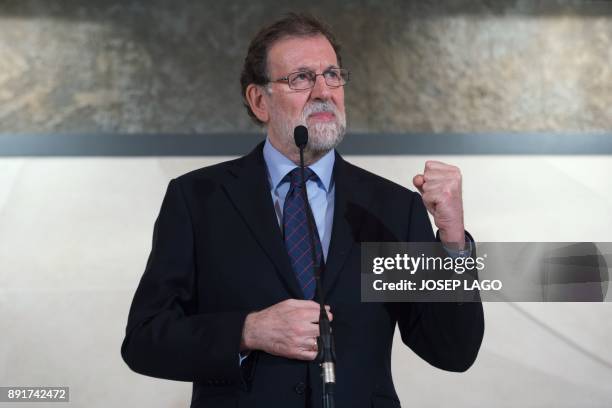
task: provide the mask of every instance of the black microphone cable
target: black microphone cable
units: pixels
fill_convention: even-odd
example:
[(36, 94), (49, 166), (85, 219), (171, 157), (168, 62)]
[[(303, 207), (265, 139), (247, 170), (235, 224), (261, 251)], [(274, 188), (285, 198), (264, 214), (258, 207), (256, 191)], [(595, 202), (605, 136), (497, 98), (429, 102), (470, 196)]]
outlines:
[(313, 266), (316, 286), (315, 289), (320, 307), (319, 325), (320, 335), (317, 339), (318, 352), (317, 359), (320, 363), (321, 367), (321, 374), (323, 385), (322, 399), (324, 408), (335, 408), (334, 396), (336, 379), (335, 378), (335, 347), (331, 331), (331, 326), (325, 308), (321, 280), (321, 274), (322, 262), (317, 262), (315, 249), (314, 226), (314, 219), (307, 195), (304, 165), (304, 150), (308, 141), (308, 131), (305, 126), (299, 125), (294, 130), (294, 139), (300, 153), (300, 162), (302, 189), (302, 195), (306, 205), (308, 228), (312, 251)]

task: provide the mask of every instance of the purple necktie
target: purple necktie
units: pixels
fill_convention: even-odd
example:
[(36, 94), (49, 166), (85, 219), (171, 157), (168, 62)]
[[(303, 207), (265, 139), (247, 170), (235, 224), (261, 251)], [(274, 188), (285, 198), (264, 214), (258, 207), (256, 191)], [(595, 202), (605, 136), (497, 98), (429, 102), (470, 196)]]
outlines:
[[(315, 286), (311, 240), (309, 236), (306, 204), (303, 198), (302, 191), (301, 172), (299, 167), (292, 170), (288, 175), (290, 182), (290, 187), (284, 202), (283, 219), (284, 242), (290, 258), (292, 267), (300, 284), (305, 299), (313, 299), (315, 291)], [(322, 258), (322, 249), (318, 232), (313, 219), (315, 248), (317, 262), (319, 266)], [(309, 168), (304, 168), (304, 174), (306, 181), (310, 179), (316, 180), (318, 176)]]

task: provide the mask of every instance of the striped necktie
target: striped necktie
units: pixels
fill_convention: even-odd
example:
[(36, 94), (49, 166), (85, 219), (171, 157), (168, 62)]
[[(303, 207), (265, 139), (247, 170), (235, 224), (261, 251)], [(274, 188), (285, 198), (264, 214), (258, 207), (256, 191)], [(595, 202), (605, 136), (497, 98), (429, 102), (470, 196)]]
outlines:
[[(290, 258), (292, 267), (303, 292), (305, 299), (313, 299), (315, 291), (315, 286), (311, 239), (308, 230), (307, 210), (306, 203), (303, 198), (301, 172), (299, 167), (292, 170), (288, 175), (290, 182), (290, 187), (284, 202), (283, 219), (284, 242)], [(319, 266), (322, 258), (322, 247), (316, 225), (313, 221), (316, 258)], [(318, 180), (317, 175), (309, 168), (304, 168), (304, 176), (306, 180)]]

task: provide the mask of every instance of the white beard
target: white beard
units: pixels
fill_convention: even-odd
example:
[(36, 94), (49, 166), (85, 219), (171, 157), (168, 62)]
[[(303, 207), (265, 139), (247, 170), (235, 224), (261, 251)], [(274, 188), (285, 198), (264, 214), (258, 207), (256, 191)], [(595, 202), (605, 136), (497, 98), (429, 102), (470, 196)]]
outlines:
[[(302, 125), (307, 127), (309, 136), (307, 146), (305, 150), (315, 153), (324, 153), (338, 146), (343, 139), (346, 131), (346, 116), (338, 110), (334, 104), (330, 102), (314, 102), (307, 105), (301, 115), (296, 121), (292, 120), (284, 112), (279, 109), (270, 111), (270, 130), (279, 136), (287, 151), (292, 150), (295, 146), (293, 133), (296, 126)], [(317, 112), (332, 112), (335, 116), (335, 120), (328, 122), (319, 122), (309, 125), (307, 119), (308, 116)]]
[(309, 140), (308, 147), (315, 152), (326, 152), (338, 146), (343, 139), (346, 128), (346, 121), (341, 118), (336, 118), (336, 120), (332, 122), (317, 122), (311, 125), (306, 125), (309, 131)]

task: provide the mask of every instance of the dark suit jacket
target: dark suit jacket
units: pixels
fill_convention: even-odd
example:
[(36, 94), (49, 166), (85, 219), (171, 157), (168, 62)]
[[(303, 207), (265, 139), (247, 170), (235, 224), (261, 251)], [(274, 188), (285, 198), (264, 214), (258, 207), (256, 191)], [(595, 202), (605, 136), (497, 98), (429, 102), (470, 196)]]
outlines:
[[(168, 379), (193, 382), (192, 407), (319, 407), (321, 392), (320, 369), (316, 363), (281, 358), (259, 351), (253, 352), (240, 367), (238, 357), (244, 319), (249, 312), (262, 309), (289, 298), (302, 298), (301, 291), (286, 252), (270, 195), (261, 144), (245, 157), (190, 172), (170, 182), (154, 229), (152, 250), (131, 307), (124, 341), (121, 350), (123, 358), (132, 370), (145, 375)], [(425, 208), (418, 194), (348, 163), (336, 153), (334, 176), (336, 192), (332, 236), (323, 281), (325, 298), (334, 314), (332, 326), (336, 344), (336, 407), (400, 407), (391, 376), (391, 349), (396, 322), (399, 327), (403, 342), (429, 363), (444, 370), (463, 371), (469, 368), (477, 356), (484, 328), (481, 303), (361, 303), (360, 298), (360, 242), (413, 241), (427, 242), (435, 240)]]

